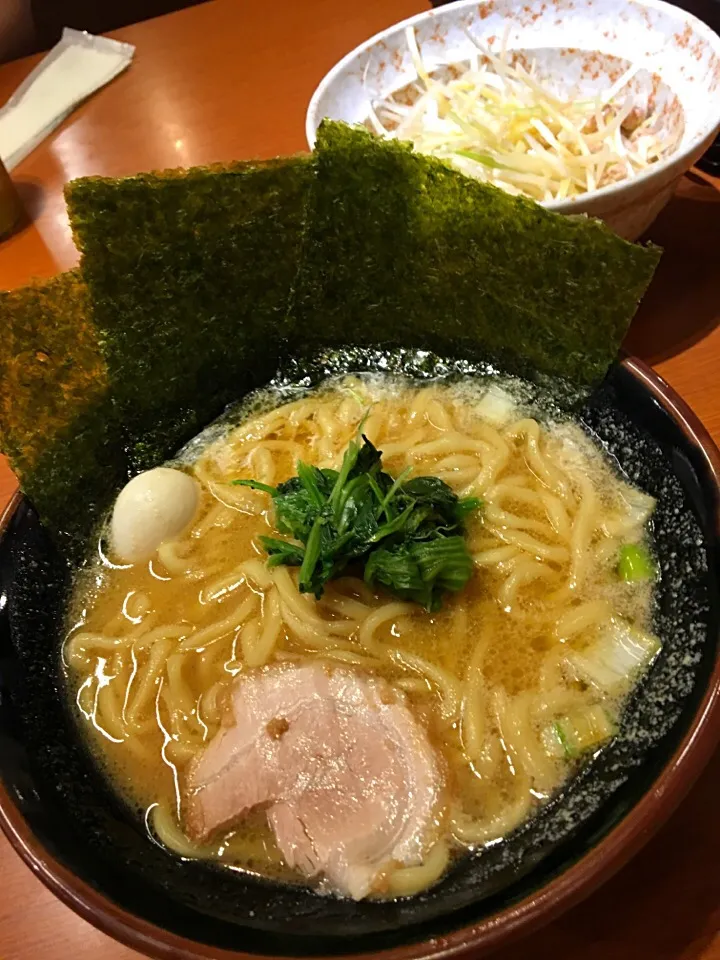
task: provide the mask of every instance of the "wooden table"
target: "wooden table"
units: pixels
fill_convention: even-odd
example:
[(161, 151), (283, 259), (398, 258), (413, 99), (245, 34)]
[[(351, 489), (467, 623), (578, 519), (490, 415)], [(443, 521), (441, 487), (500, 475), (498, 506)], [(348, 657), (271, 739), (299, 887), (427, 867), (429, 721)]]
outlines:
[[(235, 158), (266, 157), (304, 149), (304, 111), (315, 84), (339, 57), (377, 30), (424, 8), (423, 0), (277, 0), (271, 5), (238, 0), (219, 0), (117, 32), (117, 37), (137, 45), (136, 59), (129, 71), (79, 109), (13, 173), (29, 214), (23, 230), (0, 246), (0, 289), (16, 287), (34, 276), (49, 276), (76, 263), (62, 196), (63, 182), (84, 174), (122, 175), (144, 170)], [(720, 753), (675, 815), (633, 862), (596, 894), (542, 932), (496, 955), (498, 960), (519, 960), (527, 956), (571, 960), (720, 960)], [(667, 249), (660, 270), (627, 339), (628, 348), (651, 363), (685, 397), (720, 443), (720, 181), (689, 176), (650, 234)], [(130, 960), (138, 954), (109, 940), (54, 899), (0, 838), (0, 959), (5, 960)], [(35, 62), (34, 58), (0, 67), (0, 103), (4, 101)], [(6, 465), (0, 461), (0, 508), (15, 488), (15, 480)]]

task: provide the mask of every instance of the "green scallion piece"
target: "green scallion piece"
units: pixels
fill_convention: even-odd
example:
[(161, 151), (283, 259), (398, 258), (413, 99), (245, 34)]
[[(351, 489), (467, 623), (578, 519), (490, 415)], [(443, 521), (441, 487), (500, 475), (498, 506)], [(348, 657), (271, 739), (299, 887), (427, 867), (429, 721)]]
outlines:
[(620, 548), (617, 569), (620, 579), (626, 582), (635, 582), (655, 579), (657, 575), (657, 570), (653, 559), (647, 549), (637, 544), (625, 544)]

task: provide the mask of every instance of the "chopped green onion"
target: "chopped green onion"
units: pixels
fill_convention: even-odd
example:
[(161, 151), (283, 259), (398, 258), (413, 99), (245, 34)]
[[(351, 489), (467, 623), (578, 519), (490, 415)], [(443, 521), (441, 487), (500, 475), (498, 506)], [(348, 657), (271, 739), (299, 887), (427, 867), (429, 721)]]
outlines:
[(577, 710), (570, 714), (558, 718), (544, 730), (542, 739), (547, 752), (552, 756), (574, 759), (605, 742), (615, 734), (616, 727), (613, 719), (603, 705), (594, 705), (586, 709)]
[(603, 635), (591, 646), (582, 652), (571, 650), (565, 656), (566, 667), (579, 678), (610, 694), (618, 693), (627, 688), (635, 677), (648, 666), (662, 647), (658, 638), (637, 628), (620, 618), (613, 618), (605, 625)]
[(632, 582), (655, 579), (657, 574), (656, 566), (650, 554), (644, 547), (634, 544), (625, 544), (620, 549), (617, 570), (619, 577), (626, 582)]

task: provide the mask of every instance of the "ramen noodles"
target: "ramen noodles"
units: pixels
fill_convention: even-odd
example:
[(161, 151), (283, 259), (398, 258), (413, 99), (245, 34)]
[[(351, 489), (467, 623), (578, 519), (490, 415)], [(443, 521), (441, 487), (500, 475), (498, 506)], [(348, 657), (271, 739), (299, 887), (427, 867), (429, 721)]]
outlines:
[[(616, 731), (625, 698), (660, 647), (651, 630), (653, 577), (619, 567), (624, 550), (648, 557), (647, 526), (655, 502), (620, 476), (597, 445), (573, 422), (548, 422), (522, 407), (499, 384), (415, 384), (391, 379), (356, 377), (333, 381), (290, 402), (265, 406), (238, 424), (212, 430), (168, 467), (182, 478), (142, 476), (119, 497), (110, 530), (75, 585), (71, 627), (63, 651), (70, 692), (80, 723), (119, 793), (146, 812), (146, 827), (156, 841), (182, 857), (211, 859), (229, 868), (289, 882), (309, 883), (348, 896), (410, 896), (440, 879), (452, 859), (503, 837), (534, 814)], [(383, 592), (350, 565), (317, 597), (298, 591), (298, 566), (269, 566), (260, 535), (278, 536), (270, 494), (231, 482), (250, 477), (271, 488), (295, 475), (298, 461), (335, 470), (359, 426), (380, 451), (388, 474), (439, 477), (459, 496), (480, 498), (482, 505), (466, 518), (465, 535), (473, 566), (469, 581), (435, 612)], [(136, 541), (118, 525), (139, 516)]]

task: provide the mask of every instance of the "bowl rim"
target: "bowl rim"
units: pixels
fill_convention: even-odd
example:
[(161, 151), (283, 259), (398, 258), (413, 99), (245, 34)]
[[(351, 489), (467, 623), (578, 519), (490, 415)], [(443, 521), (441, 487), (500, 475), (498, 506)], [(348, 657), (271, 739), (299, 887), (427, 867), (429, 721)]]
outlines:
[[(442, 936), (370, 953), (342, 954), (350, 960), (444, 960), (461, 956), (472, 950), (493, 950), (549, 923), (607, 881), (643, 847), (680, 804), (711, 757), (720, 738), (720, 651), (705, 691), (686, 734), (647, 792), (611, 831), (575, 863), (544, 886), (512, 906)], [(43, 847), (0, 778), (0, 826), (17, 854), (54, 895), (81, 917), (121, 943), (160, 960), (257, 960), (261, 955), (226, 949), (187, 939), (130, 913), (80, 879)], [(618, 361), (672, 417), (693, 445), (702, 452), (715, 487), (720, 493), (720, 451), (701, 421), (661, 376), (638, 358), (626, 356)], [(1, 539), (24, 496), (17, 489), (0, 517)], [(715, 534), (720, 538), (720, 497), (714, 511)], [(274, 960), (292, 960), (277, 954)]]
[[(556, 212), (576, 212), (582, 207), (597, 200), (628, 198), (626, 194), (653, 180), (662, 180), (663, 186), (680, 176), (703, 154), (720, 129), (720, 97), (717, 97), (716, 120), (708, 122), (691, 141), (637, 175), (566, 200), (537, 201), (543, 208)], [(357, 45), (330, 68), (317, 85), (308, 104), (305, 121), (305, 134), (309, 150), (313, 151), (318, 127), (323, 118), (318, 116), (320, 99), (337, 76), (359, 55), (402, 29), (446, 15), (448, 11), (474, 7), (481, 7), (494, 2), (494, 0), (456, 0), (425, 11), (396, 22)], [(712, 45), (716, 56), (720, 58), (720, 36), (703, 21), (691, 13), (664, 0), (632, 0), (633, 4), (674, 14), (684, 23), (690, 25)]]

